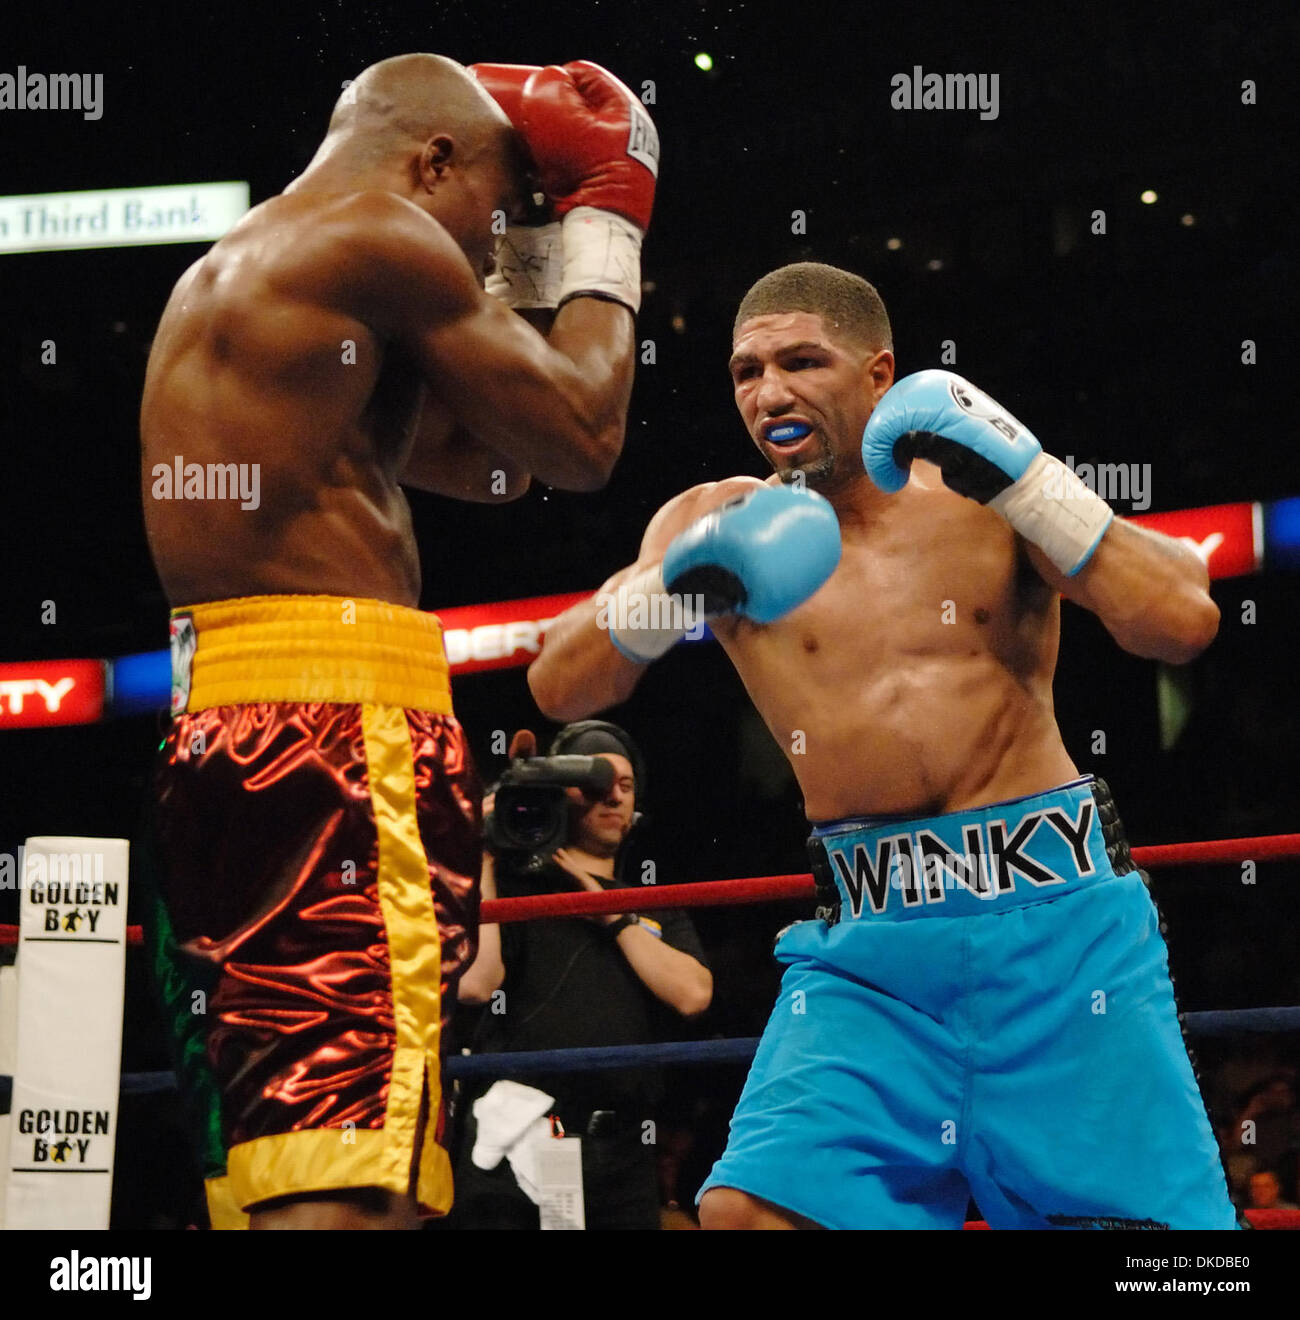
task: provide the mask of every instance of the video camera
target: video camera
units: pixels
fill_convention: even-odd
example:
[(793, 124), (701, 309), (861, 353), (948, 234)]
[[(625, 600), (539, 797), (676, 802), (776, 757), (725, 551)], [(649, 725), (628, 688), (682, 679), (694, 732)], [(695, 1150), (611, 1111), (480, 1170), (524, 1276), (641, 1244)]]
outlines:
[(569, 842), (569, 801), (565, 789), (577, 788), (594, 801), (610, 792), (615, 777), (613, 764), (603, 756), (560, 755), (547, 757), (518, 758), (508, 765), (496, 788), (493, 811), (484, 822), (484, 838), (490, 850), (515, 869), (529, 874), (541, 870), (557, 849)]

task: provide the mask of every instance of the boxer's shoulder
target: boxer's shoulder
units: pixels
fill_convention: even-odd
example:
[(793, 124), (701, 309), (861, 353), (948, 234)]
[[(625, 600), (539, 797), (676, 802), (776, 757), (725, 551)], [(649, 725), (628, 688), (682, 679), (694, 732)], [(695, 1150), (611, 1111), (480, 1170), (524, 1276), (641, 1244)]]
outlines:
[(301, 251), (303, 242), (360, 242), (408, 232), (421, 221), (442, 228), (412, 203), (394, 193), (373, 189), (340, 193), (290, 190), (272, 197), (252, 208), (212, 247), (214, 251), (255, 243), (266, 253), (289, 254)]
[(443, 276), (453, 267), (468, 274), (468, 264), (461, 248), (437, 220), (406, 199), (379, 189), (343, 195), (322, 206), (312, 224), (319, 226), (323, 238), (337, 249), (339, 257), (348, 265), (372, 266), (381, 273), (394, 273), (416, 279), (432, 270)]
[(654, 515), (647, 527), (642, 544), (642, 559), (657, 559), (676, 536), (697, 519), (730, 500), (763, 488), (765, 482), (753, 476), (735, 476), (715, 481), (705, 482), (689, 488), (672, 497)]
[(702, 483), (683, 492), (683, 496), (691, 496), (690, 510), (693, 520), (736, 498), (749, 495), (764, 488), (768, 483), (756, 477), (745, 475), (738, 475), (714, 481)]
[(410, 293), (412, 285), (425, 285), (430, 279), (444, 287), (475, 282), (462, 250), (442, 225), (407, 199), (381, 189), (344, 193), (286, 192), (257, 206), (213, 248), (211, 255), (221, 257), (240, 249), (241, 264), (249, 260), (271, 277), (321, 286), (362, 291), (382, 286)]

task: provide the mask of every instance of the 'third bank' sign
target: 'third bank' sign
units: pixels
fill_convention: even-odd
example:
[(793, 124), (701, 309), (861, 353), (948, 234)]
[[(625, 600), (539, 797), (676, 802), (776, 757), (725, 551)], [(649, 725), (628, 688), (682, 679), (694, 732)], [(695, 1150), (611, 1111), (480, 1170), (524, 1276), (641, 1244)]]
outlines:
[(209, 183), (0, 197), (0, 254), (212, 241), (225, 234), (249, 210), (249, 185), (245, 182)]

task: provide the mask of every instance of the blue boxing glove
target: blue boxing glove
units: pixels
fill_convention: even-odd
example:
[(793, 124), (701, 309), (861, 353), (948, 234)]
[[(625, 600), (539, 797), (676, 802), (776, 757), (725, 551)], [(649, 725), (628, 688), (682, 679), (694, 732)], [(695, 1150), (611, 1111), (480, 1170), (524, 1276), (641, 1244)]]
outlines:
[(812, 595), (830, 577), (840, 559), (841, 545), (838, 519), (826, 498), (803, 487), (783, 485), (763, 488), (733, 499), (694, 522), (668, 546), (661, 569), (669, 593), (703, 596), (706, 615), (734, 611), (762, 624), (773, 623)]
[[(669, 544), (662, 563), (623, 583), (603, 607), (612, 643), (627, 658), (644, 664), (664, 653), (689, 630), (691, 618), (736, 612), (762, 625), (776, 621), (814, 594), (829, 578), (839, 562), (841, 547), (839, 523), (831, 504), (817, 493), (799, 486), (764, 487), (727, 502), (696, 520)], [(702, 611), (689, 603), (702, 601)], [(668, 607), (677, 601), (676, 615)]]
[(918, 456), (938, 465), (948, 488), (997, 510), (1025, 538), (1039, 546), (1063, 575), (1074, 576), (1088, 562), (1114, 516), (1106, 502), (1089, 490), (1069, 467), (1044, 452), (1034, 435), (995, 401), (960, 376), (941, 370), (926, 370), (902, 379), (885, 394), (864, 429), (862, 452), (864, 468), (874, 484), (889, 494), (905, 486), (911, 461)]

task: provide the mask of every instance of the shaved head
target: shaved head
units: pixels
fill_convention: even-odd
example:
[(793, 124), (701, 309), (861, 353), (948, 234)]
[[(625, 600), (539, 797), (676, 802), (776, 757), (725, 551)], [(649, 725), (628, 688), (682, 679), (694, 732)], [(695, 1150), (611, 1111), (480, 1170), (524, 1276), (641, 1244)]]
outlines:
[(367, 67), (343, 92), (334, 106), (326, 137), (317, 155), (338, 155), (359, 165), (370, 165), (418, 151), (431, 138), (442, 133), (453, 137), (465, 158), (473, 159), (486, 149), (501, 149), (515, 136), (504, 113), (482, 86), (458, 62), (437, 54), (413, 53), (389, 58)]
[(486, 279), (499, 232), (497, 220), (522, 213), (531, 190), (532, 166), (523, 139), (495, 100), (461, 64), (436, 54), (414, 53), (393, 57), (367, 67), (338, 97), (325, 138), (302, 174), (285, 188), (286, 193), (344, 194), (385, 190), (410, 202), (440, 224), (461, 249), (480, 285)]

